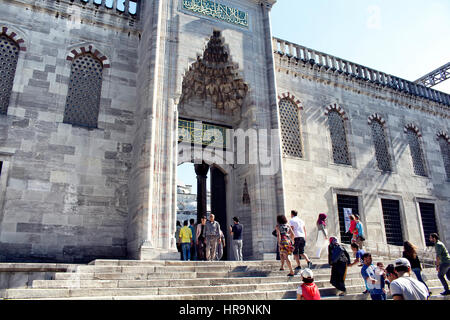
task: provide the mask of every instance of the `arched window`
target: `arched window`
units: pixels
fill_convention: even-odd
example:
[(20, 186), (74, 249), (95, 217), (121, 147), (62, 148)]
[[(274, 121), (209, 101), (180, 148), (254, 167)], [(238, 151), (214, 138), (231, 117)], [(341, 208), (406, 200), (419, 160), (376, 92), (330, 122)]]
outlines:
[(102, 75), (103, 67), (102, 62), (89, 52), (75, 57), (72, 64), (69, 86), (64, 115), (64, 123), (91, 128), (97, 128), (102, 84)]
[(279, 101), (280, 115), (281, 127), (283, 147), (283, 155), (288, 156), (303, 158), (299, 118), (299, 109), (297, 105), (289, 99), (284, 98)]
[(448, 138), (443, 135), (439, 135), (438, 140), (441, 151), (442, 156), (447, 177), (448, 178), (450, 179), (450, 144)]
[(387, 145), (385, 131), (383, 125), (377, 120), (371, 121), (371, 126), (373, 142), (375, 147), (375, 153), (377, 161), (378, 168), (383, 171), (391, 171), (391, 161)]
[(427, 176), (425, 166), (424, 158), (421, 146), (418, 138), (418, 132), (413, 128), (409, 127), (406, 131), (409, 146), (413, 164), (414, 172), (416, 175), (423, 176)]
[(18, 44), (14, 41), (4, 34), (0, 34), (0, 114), (7, 114), (7, 111), (13, 86), (16, 70), (20, 48)]
[(335, 110), (331, 110), (328, 114), (328, 122), (330, 133), (331, 138), (333, 155), (334, 163), (339, 164), (351, 165), (349, 154), (347, 141), (345, 128), (344, 121), (343, 117)]

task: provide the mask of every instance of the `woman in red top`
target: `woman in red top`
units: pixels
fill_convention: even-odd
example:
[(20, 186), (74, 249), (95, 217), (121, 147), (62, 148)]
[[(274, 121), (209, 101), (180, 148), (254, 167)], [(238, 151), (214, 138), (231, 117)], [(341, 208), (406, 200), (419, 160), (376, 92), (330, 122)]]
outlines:
[(312, 270), (311, 270), (307, 268), (302, 271), (301, 276), (302, 276), (303, 284), (298, 287), (297, 292), (297, 300), (320, 300), (321, 298), (319, 290), (317, 286), (314, 282), (313, 274)]

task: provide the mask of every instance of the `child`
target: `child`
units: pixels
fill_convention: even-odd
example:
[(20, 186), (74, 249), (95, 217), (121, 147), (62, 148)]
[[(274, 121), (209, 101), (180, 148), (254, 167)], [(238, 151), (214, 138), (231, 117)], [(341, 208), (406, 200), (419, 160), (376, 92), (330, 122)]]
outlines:
[(378, 262), (377, 264), (377, 268), (375, 270), (376, 280), (376, 284), (379, 284), (384, 293), (386, 293), (385, 288), (384, 290), (385, 284), (385, 268), (383, 263), (382, 262)]
[(313, 273), (311, 269), (305, 268), (301, 273), (303, 284), (298, 287), (297, 292), (297, 300), (320, 300), (321, 298), (319, 290), (317, 286), (314, 282)]

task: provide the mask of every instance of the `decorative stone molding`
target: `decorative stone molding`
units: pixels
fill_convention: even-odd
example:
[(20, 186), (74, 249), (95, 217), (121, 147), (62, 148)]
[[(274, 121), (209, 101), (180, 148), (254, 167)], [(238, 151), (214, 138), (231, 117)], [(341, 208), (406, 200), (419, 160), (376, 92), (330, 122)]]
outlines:
[(280, 95), (278, 95), (278, 99), (280, 100), (284, 99), (288, 99), (292, 101), (297, 106), (299, 110), (303, 110), (303, 106), (300, 100), (295, 97), (294, 95), (289, 92), (287, 92)]
[(220, 31), (214, 31), (202, 56), (198, 56), (196, 61), (189, 68), (183, 80), (182, 87), (182, 95), (180, 99), (180, 103), (186, 102), (195, 95), (204, 101), (209, 97), (214, 105), (220, 110), (231, 113), (242, 108), (245, 99), (249, 90), (249, 86), (238, 73), (239, 68), (237, 63), (232, 62), (231, 56), (225, 44)]
[(386, 123), (385, 119), (378, 114), (379, 113), (375, 113), (368, 117), (368, 123), (369, 125), (372, 124), (373, 121), (377, 121), (384, 127), (382, 128), (386, 128)]
[(90, 53), (96, 57), (102, 64), (104, 69), (105, 68), (110, 68), (111, 66), (110, 60), (91, 44), (90, 43), (89, 45), (83, 46), (76, 48), (72, 49), (65, 59), (68, 61), (72, 61), (78, 56), (86, 53)]
[(443, 130), (441, 130), (437, 132), (436, 137), (437, 135), (437, 140), (438, 140), (442, 137), (447, 140), (448, 143), (450, 143), (450, 136)]
[(5, 35), (14, 41), (19, 47), (20, 51), (27, 51), (27, 48), (26, 48), (24, 39), (18, 35), (18, 32), (14, 30), (9, 27), (0, 25), (0, 35)]
[(419, 129), (415, 124), (411, 123), (410, 123), (406, 125), (405, 124), (404, 131), (406, 134), (409, 128), (410, 129), (414, 131), (417, 135), (418, 137), (422, 137), (422, 134)]
[(343, 118), (344, 120), (348, 120), (350, 118), (348, 118), (346, 113), (344, 109), (339, 105), (335, 103), (335, 104), (330, 105), (326, 107), (325, 116), (328, 116), (331, 111), (335, 111), (339, 113)]

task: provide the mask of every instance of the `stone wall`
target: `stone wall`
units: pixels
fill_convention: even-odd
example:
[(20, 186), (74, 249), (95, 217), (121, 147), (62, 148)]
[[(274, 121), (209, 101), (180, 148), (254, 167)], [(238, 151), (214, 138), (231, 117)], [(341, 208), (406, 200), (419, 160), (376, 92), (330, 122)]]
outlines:
[[(26, 51), (21, 51), (7, 116), (0, 116), (0, 152), (8, 170), (2, 170), (2, 178), (7, 176), (6, 191), (3, 203), (4, 210), (0, 218), (0, 257), (2, 261), (87, 261), (101, 257), (126, 257), (128, 202), (128, 179), (131, 167), (132, 141), (134, 130), (138, 34), (135, 28), (129, 26), (132, 21), (117, 14), (101, 11), (95, 12), (70, 1), (1, 1), (0, 6), (0, 24), (19, 34), (24, 40)], [(67, 58), (72, 50), (91, 45), (111, 62), (110, 68), (104, 67), (98, 129), (88, 129), (63, 123), (63, 117), (70, 73), (71, 63)]]
[[(418, 201), (431, 202), (435, 204), (438, 229), (443, 239), (449, 241), (449, 230), (447, 222), (450, 217), (450, 184), (446, 174), (436, 134), (441, 130), (448, 133), (450, 111), (447, 105), (412, 95), (326, 68), (280, 53), (275, 53), (277, 83), (279, 99), (286, 97), (299, 104), (300, 109), (300, 126), (304, 151), (303, 158), (284, 157), (283, 162), (284, 191), (286, 200), (286, 213), (295, 208), (307, 223), (308, 243), (308, 252), (311, 253), (316, 235), (315, 223), (320, 212), (326, 212), (329, 216), (329, 234), (340, 236), (336, 194), (355, 195), (359, 197), (359, 210), (369, 241), (385, 244), (386, 238), (380, 198), (396, 199), (400, 201), (401, 220), (404, 240), (408, 240), (421, 247), (425, 247), (420, 211), (418, 207)], [(345, 124), (352, 166), (334, 164), (326, 113), (328, 107), (335, 104), (341, 107), (346, 116)], [(368, 123), (369, 117), (376, 113), (386, 120), (386, 132), (388, 148), (391, 157), (393, 169), (391, 173), (382, 172), (377, 166), (371, 129)], [(422, 135), (420, 141), (425, 157), (428, 177), (419, 176), (414, 174), (408, 141), (404, 130), (405, 126), (412, 123), (417, 126)]]

